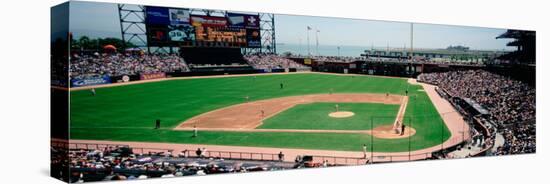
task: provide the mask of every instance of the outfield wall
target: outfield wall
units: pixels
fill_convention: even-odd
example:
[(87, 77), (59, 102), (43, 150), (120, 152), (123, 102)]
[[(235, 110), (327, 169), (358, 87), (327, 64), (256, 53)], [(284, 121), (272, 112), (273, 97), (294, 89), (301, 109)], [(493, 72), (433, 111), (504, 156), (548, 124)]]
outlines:
[[(158, 79), (164, 78), (185, 77), (215, 76), (233, 75), (252, 74), (275, 73), (302, 72), (308, 72), (301, 69), (294, 68), (282, 69), (272, 69), (268, 71), (263, 69), (253, 69), (250, 67), (209, 67), (207, 68), (195, 68), (191, 71), (187, 72), (163, 72), (152, 74), (139, 74), (133, 75), (111, 76), (107, 75), (86, 77), (71, 80), (71, 89), (75, 89), (83, 87), (89, 88), (93, 86), (98, 87), (104, 86), (109, 84), (124, 83), (132, 81), (140, 81)], [(146, 76), (150, 76), (155, 75), (160, 77), (143, 77)]]

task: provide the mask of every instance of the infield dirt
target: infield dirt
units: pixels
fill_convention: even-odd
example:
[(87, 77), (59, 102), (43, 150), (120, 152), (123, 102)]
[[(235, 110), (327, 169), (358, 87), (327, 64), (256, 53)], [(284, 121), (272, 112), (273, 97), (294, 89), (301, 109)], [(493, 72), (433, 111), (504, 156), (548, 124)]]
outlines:
[(281, 129), (256, 129), (266, 119), (276, 115), (281, 112), (300, 104), (305, 104), (317, 102), (350, 103), (376, 103), (402, 105), (394, 121), (402, 121), (409, 97), (398, 95), (349, 93), (342, 93), (338, 94), (321, 94), (297, 96), (286, 97), (248, 102), (227, 107), (204, 113), (189, 119), (183, 122), (173, 130), (191, 130), (195, 127), (202, 130), (229, 131), (276, 132), (316, 132), (339, 133), (365, 133), (369, 134), (373, 133), (375, 137), (388, 139), (403, 138), (414, 135), (415, 130), (408, 127), (403, 135), (397, 134), (392, 130), (392, 126), (375, 127), (373, 130), (315, 130)]

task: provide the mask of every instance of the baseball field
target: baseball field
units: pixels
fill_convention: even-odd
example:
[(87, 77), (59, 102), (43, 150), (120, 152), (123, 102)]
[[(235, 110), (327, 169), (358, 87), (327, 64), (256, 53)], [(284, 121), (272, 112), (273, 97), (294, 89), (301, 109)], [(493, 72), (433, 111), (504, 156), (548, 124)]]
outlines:
[[(187, 78), (96, 88), (96, 96), (88, 90), (71, 90), (70, 99), (70, 139), (176, 143), (236, 146), (351, 151), (362, 151), (362, 144), (374, 144), (373, 149), (367, 146), (368, 151), (381, 152), (401, 152), (410, 150), (418, 150), (435, 146), (448, 139), (451, 135), (440, 115), (421, 85), (408, 83), (407, 79), (369, 76), (319, 74), (314, 73), (291, 74), (234, 76), (195, 78)], [(379, 133), (388, 130), (397, 119), (408, 128), (405, 135), (391, 137), (375, 136)], [(193, 137), (193, 125), (199, 128), (198, 137)], [(155, 129), (156, 119), (161, 119), (161, 129)], [(343, 116), (331, 115), (335, 112), (342, 112)]]

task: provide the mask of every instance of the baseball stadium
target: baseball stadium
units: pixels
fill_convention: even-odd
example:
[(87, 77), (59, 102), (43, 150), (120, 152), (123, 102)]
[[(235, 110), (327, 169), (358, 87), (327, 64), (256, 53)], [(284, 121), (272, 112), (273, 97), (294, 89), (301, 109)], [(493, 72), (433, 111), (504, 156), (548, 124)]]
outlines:
[[(266, 13), (247, 13), (216, 10), (71, 1), (52, 8), (52, 168), (52, 176), (69, 182), (123, 180), (223, 173), (281, 170), (301, 168), (372, 164), (394, 162), (535, 153), (535, 88), (534, 31), (504, 29), (487, 39), (505, 41), (502, 46), (515, 48), (506, 50), (471, 49), (461, 45), (437, 49), (414, 48), (413, 34), (417, 24), (392, 22), (404, 25), (408, 47), (362, 47), (357, 54), (341, 55), (347, 48), (338, 46), (337, 53), (320, 50), (318, 33), (325, 33), (304, 21), (300, 28), (307, 36), (307, 49), (302, 45), (294, 47), (276, 40), (285, 36), (274, 31), (286, 29), (275, 22), (287, 20), (282, 16)], [(73, 22), (80, 8), (112, 7), (119, 37), (94, 36), (73, 27), (57, 28), (64, 24), (53, 21), (55, 17), (71, 11), (71, 18), (58, 18), (59, 22)], [(315, 35), (316, 44), (310, 47), (310, 31)]]

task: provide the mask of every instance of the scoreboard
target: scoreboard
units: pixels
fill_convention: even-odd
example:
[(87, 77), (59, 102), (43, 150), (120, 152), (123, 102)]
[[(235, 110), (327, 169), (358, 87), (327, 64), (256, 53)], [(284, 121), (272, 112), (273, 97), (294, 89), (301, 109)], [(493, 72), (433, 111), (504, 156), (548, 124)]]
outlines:
[(147, 41), (150, 46), (171, 46), (194, 47), (227, 47), (236, 48), (249, 47), (254, 48), (261, 47), (260, 24), (260, 20), (259, 15), (249, 14), (233, 13), (227, 12), (224, 17), (197, 15), (191, 15), (190, 9), (146, 6), (145, 9), (146, 14), (145, 21), (147, 32)]

